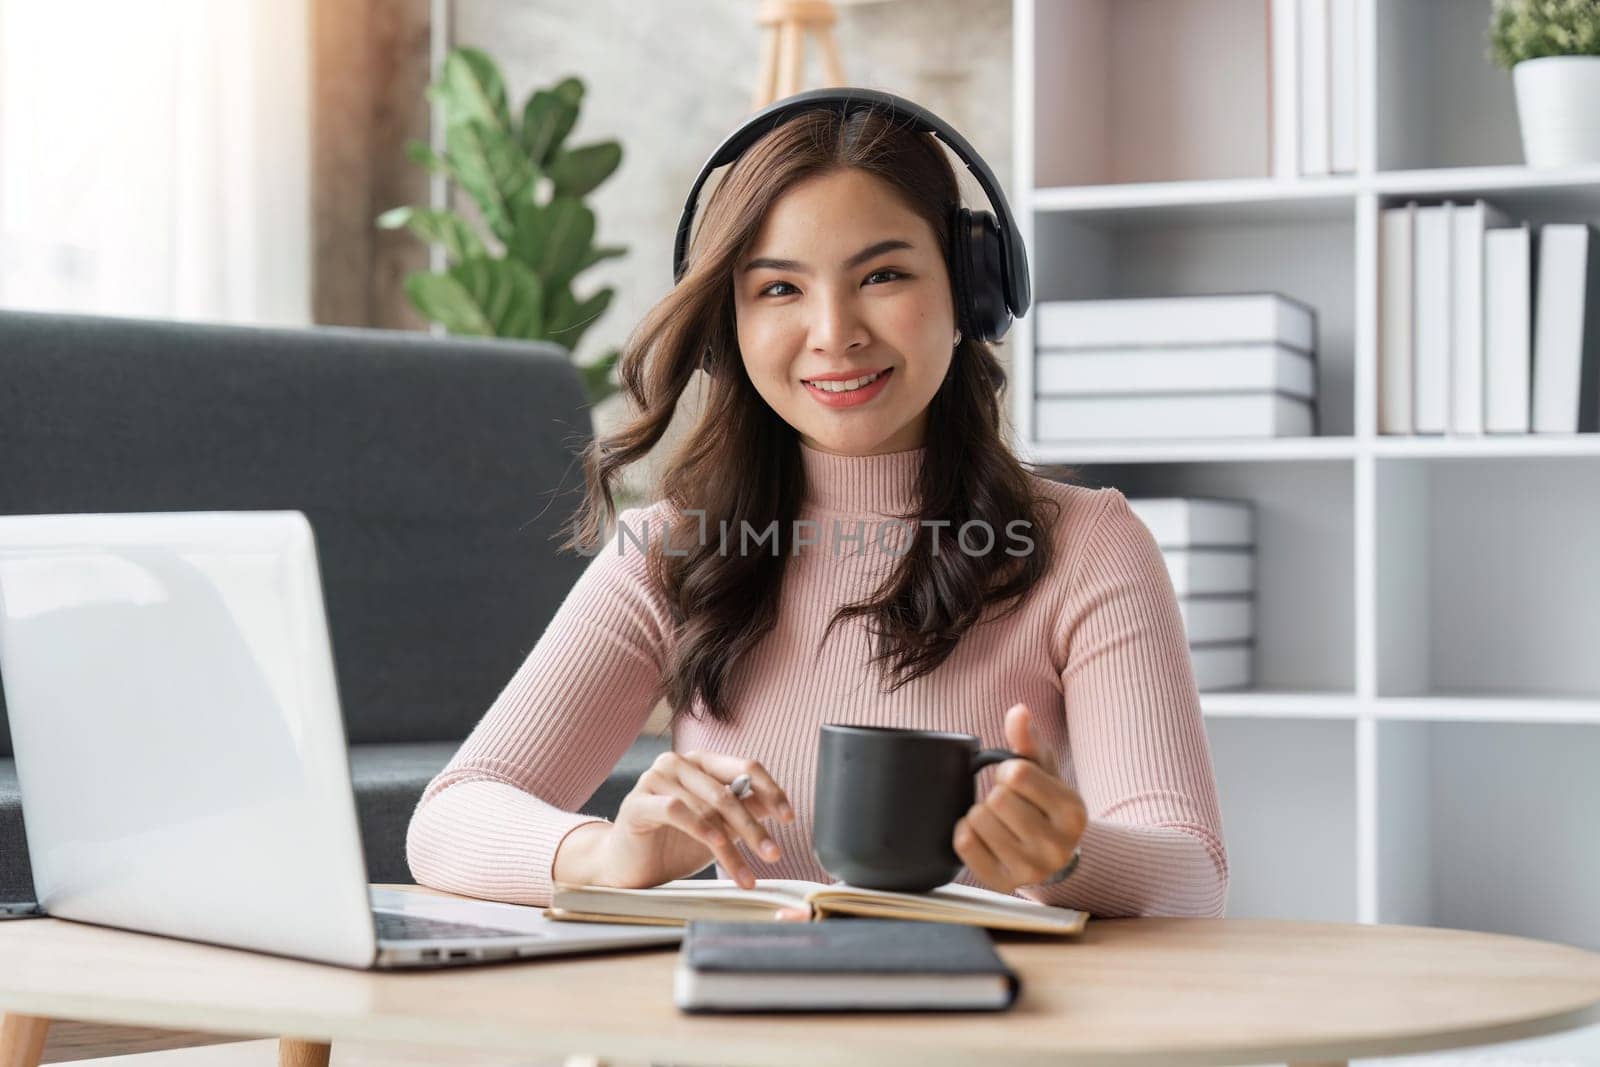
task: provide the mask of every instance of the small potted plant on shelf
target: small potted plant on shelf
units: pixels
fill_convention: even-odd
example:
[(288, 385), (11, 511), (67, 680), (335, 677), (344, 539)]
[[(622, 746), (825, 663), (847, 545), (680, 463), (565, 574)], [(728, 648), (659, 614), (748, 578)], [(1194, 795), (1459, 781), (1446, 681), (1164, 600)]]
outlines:
[(1492, 0), (1489, 57), (1498, 65), (1512, 72), (1526, 163), (1536, 168), (1600, 161), (1600, 0)]

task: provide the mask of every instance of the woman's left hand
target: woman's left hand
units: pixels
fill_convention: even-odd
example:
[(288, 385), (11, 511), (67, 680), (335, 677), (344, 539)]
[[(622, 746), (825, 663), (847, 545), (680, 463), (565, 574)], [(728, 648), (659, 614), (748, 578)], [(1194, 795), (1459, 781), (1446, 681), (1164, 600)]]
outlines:
[(1007, 747), (1028, 759), (1006, 760), (996, 767), (993, 786), (980, 804), (976, 804), (956, 824), (953, 843), (956, 854), (977, 879), (990, 889), (1009, 894), (1019, 887), (1041, 882), (1067, 865), (1084, 832), (1088, 814), (1081, 796), (1058, 777), (1056, 758), (1040, 741), (1027, 706), (1019, 703), (1007, 711), (1004, 726)]

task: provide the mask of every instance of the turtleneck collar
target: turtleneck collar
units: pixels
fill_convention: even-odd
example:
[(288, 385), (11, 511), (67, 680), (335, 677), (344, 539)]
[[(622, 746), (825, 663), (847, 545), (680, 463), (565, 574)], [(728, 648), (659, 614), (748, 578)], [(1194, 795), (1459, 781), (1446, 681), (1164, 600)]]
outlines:
[(864, 456), (840, 455), (815, 449), (799, 441), (806, 487), (806, 507), (855, 514), (865, 513), (890, 515), (908, 512), (917, 504), (917, 483), (925, 453), (921, 446), (908, 450)]

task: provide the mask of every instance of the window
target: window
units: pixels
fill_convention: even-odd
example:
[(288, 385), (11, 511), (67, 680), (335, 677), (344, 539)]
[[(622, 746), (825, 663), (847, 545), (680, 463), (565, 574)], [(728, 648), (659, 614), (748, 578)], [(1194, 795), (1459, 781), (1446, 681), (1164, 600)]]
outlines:
[(0, 307), (266, 324), (308, 325), (310, 317), (309, 99), (307, 0), (48, 0), (0, 0)]

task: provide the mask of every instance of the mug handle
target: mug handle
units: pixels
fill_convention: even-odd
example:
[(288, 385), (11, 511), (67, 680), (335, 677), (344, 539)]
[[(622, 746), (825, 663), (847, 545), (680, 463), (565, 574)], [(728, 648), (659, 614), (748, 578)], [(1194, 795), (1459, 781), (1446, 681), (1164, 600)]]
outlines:
[(988, 766), (1012, 759), (1024, 759), (1028, 758), (1004, 748), (983, 749), (973, 755), (971, 762), (969, 772), (975, 774), (982, 769)]

